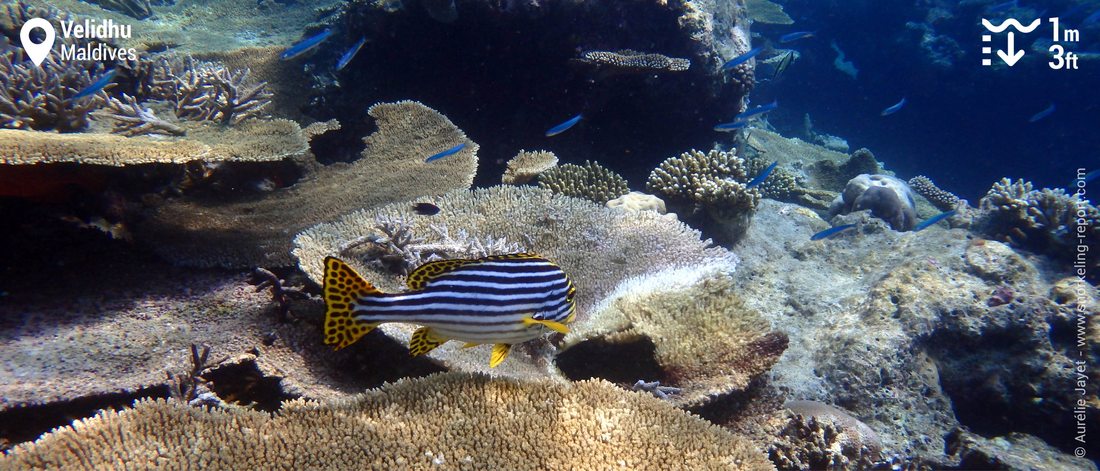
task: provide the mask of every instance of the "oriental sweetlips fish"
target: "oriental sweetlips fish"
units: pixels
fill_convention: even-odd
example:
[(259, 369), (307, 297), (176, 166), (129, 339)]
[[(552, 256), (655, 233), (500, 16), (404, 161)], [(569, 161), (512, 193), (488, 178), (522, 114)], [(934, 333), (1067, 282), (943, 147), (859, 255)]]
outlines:
[(416, 356), (425, 354), (449, 340), (463, 341), (469, 347), (485, 344), (493, 344), (489, 367), (496, 367), (506, 358), (512, 345), (537, 338), (550, 331), (566, 333), (575, 316), (575, 287), (567, 275), (554, 263), (535, 254), (519, 253), (471, 259), (457, 259), (428, 262), (415, 269), (407, 278), (408, 291), (400, 293), (382, 293), (343, 261), (333, 257), (326, 257), (323, 284), (323, 294), (326, 305), (324, 328), (325, 343), (340, 349), (350, 345), (382, 323), (393, 322), (419, 324), (410, 341), (410, 354)]

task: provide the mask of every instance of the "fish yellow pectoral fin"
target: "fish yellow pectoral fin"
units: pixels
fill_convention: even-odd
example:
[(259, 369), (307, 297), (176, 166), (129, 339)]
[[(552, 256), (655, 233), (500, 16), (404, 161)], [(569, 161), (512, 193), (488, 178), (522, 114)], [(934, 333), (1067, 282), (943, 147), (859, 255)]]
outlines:
[(427, 353), (450, 340), (437, 334), (428, 327), (421, 327), (414, 332), (410, 340), (409, 348), (411, 356), (419, 356)]
[(478, 346), (483, 344), (472, 342), (467, 342), (460, 348), (467, 349), (465, 348), (470, 348)]
[(511, 345), (507, 344), (495, 344), (492, 351), (489, 367), (494, 368), (500, 364), (508, 355), (510, 351)]
[(374, 329), (378, 324), (358, 319), (355, 314), (356, 300), (383, 294), (363, 278), (344, 262), (334, 257), (327, 257), (324, 262), (325, 268), (323, 280), (323, 295), (326, 306), (326, 314), (323, 328), (325, 344), (332, 345), (338, 350), (348, 346)]
[(546, 320), (542, 320), (534, 319), (529, 316), (523, 319), (524, 326), (528, 326), (536, 324), (541, 325), (560, 333), (565, 334), (569, 334), (569, 328), (565, 324), (558, 322)]

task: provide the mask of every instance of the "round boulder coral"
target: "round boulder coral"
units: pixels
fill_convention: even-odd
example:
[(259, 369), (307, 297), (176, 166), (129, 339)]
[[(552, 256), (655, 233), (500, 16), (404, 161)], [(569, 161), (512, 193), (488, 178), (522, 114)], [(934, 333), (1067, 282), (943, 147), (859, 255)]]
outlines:
[(906, 182), (891, 176), (876, 174), (862, 174), (849, 181), (841, 195), (834, 202), (830, 211), (830, 215), (845, 214), (856, 211), (870, 210), (874, 216), (884, 220), (896, 231), (906, 231), (912, 229), (917, 221), (916, 204), (912, 191)]

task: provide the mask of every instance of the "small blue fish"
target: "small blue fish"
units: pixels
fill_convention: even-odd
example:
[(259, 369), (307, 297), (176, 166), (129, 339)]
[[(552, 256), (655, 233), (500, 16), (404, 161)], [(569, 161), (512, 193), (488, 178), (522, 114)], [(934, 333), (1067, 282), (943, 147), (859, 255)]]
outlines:
[(288, 60), (299, 56), (315, 48), (327, 39), (332, 35), (332, 29), (326, 29), (326, 30), (314, 36), (297, 43), (286, 49), (280, 56), (282, 60)]
[(336, 65), (335, 70), (339, 71), (346, 67), (359, 51), (366, 42), (366, 38), (362, 37), (359, 41), (342, 55)]
[(811, 241), (815, 241), (824, 239), (829, 238), (847, 230), (855, 228), (857, 226), (854, 224), (846, 224), (839, 226), (835, 226), (817, 233), (813, 234), (810, 239)]
[(736, 116), (736, 120), (741, 121), (753, 116), (760, 114), (769, 112), (778, 108), (778, 104), (777, 101), (773, 101), (772, 103), (766, 104), (746, 111), (741, 113)]
[(892, 114), (900, 110), (906, 103), (906, 98), (903, 97), (900, 101), (893, 105), (884, 109), (880, 115), (883, 116), (887, 116)]
[(814, 36), (814, 32), (804, 31), (799, 32), (795, 32), (784, 35), (780, 37), (779, 42), (782, 43), (786, 43), (801, 39), (812, 37)]
[(724, 63), (721, 68), (722, 71), (727, 71), (749, 60), (759, 54), (763, 49), (763, 47), (756, 47), (743, 54), (740, 55)]
[(117, 73), (116, 69), (112, 69), (97, 80), (74, 95), (71, 100), (76, 100), (93, 95), (107, 87), (114, 79)]
[(464, 142), (451, 148), (435, 154), (428, 157), (424, 162), (430, 162), (444, 158), (457, 153), (466, 147), (466, 143)]
[(936, 215), (918, 224), (913, 228), (913, 232), (918, 232), (924, 229), (933, 225), (942, 220), (952, 216), (956, 214), (956, 210), (949, 210)]
[(1047, 117), (1051, 115), (1055, 110), (1055, 104), (1051, 103), (1048, 107), (1030, 117), (1028, 121), (1030, 123), (1034, 123)]
[(1068, 188), (1071, 192), (1076, 191), (1076, 188), (1080, 187), (1089, 182), (1096, 179), (1100, 174), (1100, 169), (1099, 169), (1088, 172), (1081, 178), (1072, 180)]
[(582, 114), (579, 114), (556, 126), (554, 126), (545, 132), (545, 137), (551, 137), (562, 133), (569, 129), (578, 123), (582, 118)]
[(746, 121), (734, 121), (732, 122), (724, 123), (714, 126), (714, 131), (723, 132), (730, 132), (738, 130), (743, 128), (747, 126), (748, 122)]
[(764, 182), (772, 172), (777, 167), (778, 161), (775, 161), (767, 167), (757, 176), (750, 181), (746, 186), (746, 188), (751, 188), (756, 186)]

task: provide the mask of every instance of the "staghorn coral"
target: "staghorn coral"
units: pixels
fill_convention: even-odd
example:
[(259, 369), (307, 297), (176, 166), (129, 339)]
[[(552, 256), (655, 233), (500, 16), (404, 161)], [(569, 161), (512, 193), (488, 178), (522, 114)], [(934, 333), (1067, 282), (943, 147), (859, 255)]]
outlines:
[(1020, 180), (1013, 181), (1005, 178), (995, 184), (979, 202), (981, 212), (974, 223), (979, 231), (992, 238), (1008, 242), (1015, 246), (1060, 257), (1071, 257), (1073, 251), (1068, 249), (1078, 244), (1079, 240), (1092, 241), (1100, 240), (1100, 210), (1077, 194), (1068, 194), (1062, 189), (1035, 189), (1031, 182)]
[(87, 66), (84, 61), (70, 61), (62, 64), (53, 53), (49, 55), (38, 67), (24, 57), (22, 50), (0, 45), (0, 75), (5, 79), (0, 88), (0, 127), (14, 129), (54, 130), (62, 132), (75, 132), (87, 129), (89, 112), (103, 105), (107, 94), (103, 91), (73, 102), (72, 97), (89, 85), (105, 72), (105, 68), (94, 62)]
[(510, 185), (519, 185), (527, 183), (542, 173), (557, 166), (558, 160), (557, 156), (553, 152), (547, 151), (529, 151), (521, 150), (517, 155), (507, 162), (505, 171), (502, 177), (502, 183)]
[(71, 162), (90, 165), (123, 166), (156, 163), (170, 163), (177, 164), (195, 161), (211, 162), (226, 161), (274, 161), (302, 156), (308, 152), (308, 143), (300, 127), (290, 120), (254, 120), (232, 127), (186, 122), (177, 123), (188, 136), (179, 138), (153, 138), (146, 136), (128, 137), (106, 134), (79, 133), (63, 134), (44, 132), (0, 129), (0, 164), (22, 166)]
[(587, 51), (581, 54), (580, 61), (601, 67), (605, 67), (624, 72), (653, 72), (662, 71), (675, 72), (689, 70), (691, 63), (690, 59), (668, 57), (664, 55), (653, 53), (647, 53), (631, 50), (613, 51)]
[[(571, 277), (577, 287), (577, 322), (583, 322), (592, 312), (593, 306), (615, 289), (622, 280), (667, 268), (711, 263), (734, 267), (737, 258), (722, 248), (710, 247), (710, 240), (701, 240), (699, 233), (672, 218), (649, 211), (629, 212), (606, 208), (589, 201), (555, 194), (547, 190), (530, 187), (499, 186), (471, 191), (457, 191), (428, 200), (442, 210), (432, 217), (416, 214), (409, 203), (396, 203), (375, 209), (357, 211), (335, 221), (309, 228), (296, 237), (294, 253), (302, 270), (313, 280), (321, 281), (324, 257), (331, 255), (341, 256), (381, 290), (389, 292), (404, 290), (404, 284), (400, 274), (376, 264), (366, 245), (342, 251), (350, 242), (381, 236), (377, 228), (380, 221), (399, 219), (409, 225), (412, 236), (421, 240), (420, 247), (440, 247), (448, 241), (439, 230), (445, 227), (450, 234), (464, 233), (468, 237), (521, 243), (523, 248), (553, 260)], [(432, 351), (428, 356), (444, 362), (450, 367), (467, 371), (487, 371), (483, 350), (462, 348), (452, 341)], [(549, 352), (537, 352), (530, 355), (516, 355), (497, 368), (494, 374), (543, 376), (547, 374)], [(380, 329), (400, 341), (407, 341), (413, 330), (409, 325), (385, 324)], [(450, 259), (452, 253), (440, 254)]]
[(941, 211), (948, 211), (956, 208), (961, 200), (955, 195), (939, 188), (926, 176), (920, 175), (911, 179), (907, 182), (915, 192), (925, 198)]
[(757, 190), (747, 188), (746, 184), (749, 180), (744, 160), (729, 152), (713, 150), (706, 154), (696, 149), (665, 160), (649, 175), (647, 189), (661, 197), (670, 204), (679, 206), (678, 211), (689, 214), (704, 210), (711, 219), (721, 225), (721, 239), (726, 242), (734, 241), (743, 234), (760, 199), (760, 194)]
[(250, 69), (231, 70), (221, 63), (198, 61), (192, 57), (162, 56), (153, 71), (153, 86), (150, 90), (152, 98), (166, 99), (174, 103), (176, 116), (185, 119), (214, 121), (226, 124), (236, 124), (244, 120), (263, 116), (265, 107), (270, 103), (272, 94), (266, 89), (266, 82), (253, 83), (249, 80)]
[[(244, 469), (263, 463), (280, 468), (399, 469), (488, 469), (643, 468), (734, 469), (746, 471), (774, 470), (774, 466), (750, 442), (646, 394), (629, 392), (601, 380), (568, 384), (506, 380), (460, 374), (440, 374), (391, 384), (347, 399), (325, 403), (298, 400), (289, 402), (275, 415), (236, 410), (220, 411), (202, 410), (162, 401), (142, 401), (131, 411), (105, 412), (74, 427), (60, 429), (5, 456), (1, 465), (30, 470), (59, 467), (102, 467), (120, 463), (145, 469), (169, 463), (177, 467)], [(217, 447), (195, 445), (216, 442)]]
[[(290, 254), (290, 243), (296, 233), (322, 221), (331, 220), (358, 208), (367, 208), (471, 186), (477, 164), (477, 145), (444, 116), (424, 105), (412, 100), (394, 103), (381, 103), (368, 108), (368, 114), (375, 118), (379, 130), (363, 138), (366, 146), (360, 159), (350, 164), (338, 163), (319, 169), (292, 187), (271, 192), (260, 198), (243, 198), (237, 201), (179, 200), (158, 208), (138, 233), (139, 238), (149, 242), (158, 252), (175, 263), (203, 266), (285, 266), (293, 263)], [(429, 164), (424, 162), (426, 156), (460, 143), (468, 144), (458, 154)], [(263, 121), (249, 120), (241, 126)]]
[(594, 309), (589, 321), (578, 324), (562, 343), (563, 355), (589, 341), (612, 345), (634, 343), (644, 339), (655, 345), (654, 358), (667, 379), (666, 384), (682, 389), (671, 401), (683, 407), (696, 407), (733, 392), (746, 390), (751, 380), (768, 371), (786, 349), (788, 340), (785, 334), (773, 331), (759, 313), (746, 307), (736, 293), (730, 265), (719, 263), (650, 273), (624, 281)]
[(586, 161), (584, 165), (566, 164), (548, 169), (539, 175), (538, 186), (563, 195), (587, 199), (602, 204), (628, 193), (629, 189), (627, 182), (622, 176), (592, 161)]
[(106, 110), (98, 113), (115, 121), (112, 132), (128, 136), (133, 136), (145, 134), (165, 134), (179, 136), (187, 133), (184, 129), (157, 117), (151, 109), (144, 108), (131, 96), (122, 93), (122, 100), (112, 97), (108, 97)]

